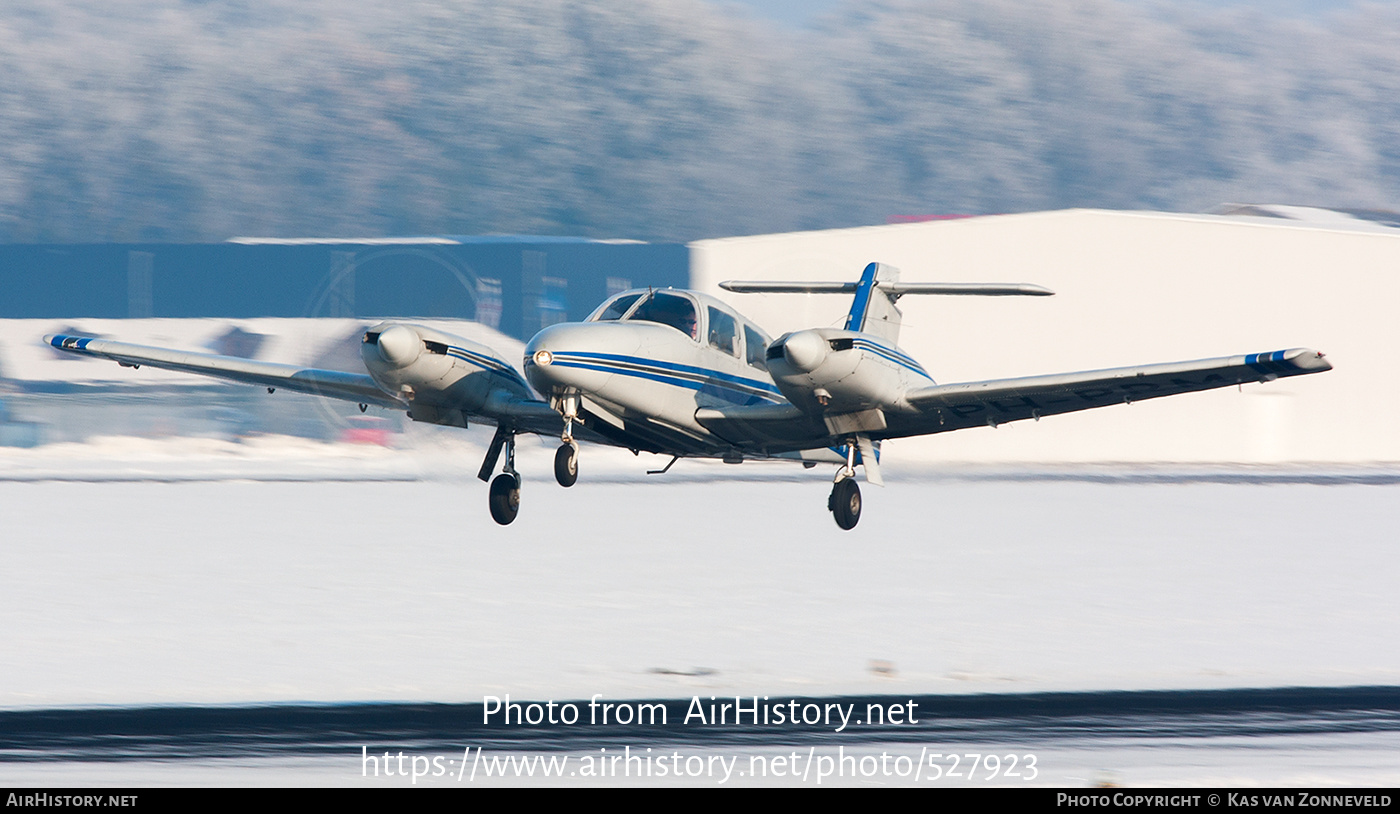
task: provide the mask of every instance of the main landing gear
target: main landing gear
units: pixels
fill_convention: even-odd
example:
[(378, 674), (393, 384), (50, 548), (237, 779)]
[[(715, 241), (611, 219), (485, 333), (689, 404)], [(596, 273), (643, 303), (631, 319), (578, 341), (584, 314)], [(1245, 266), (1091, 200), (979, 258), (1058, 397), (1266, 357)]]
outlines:
[(835, 482), (828, 503), (828, 508), (832, 512), (837, 525), (844, 530), (853, 529), (859, 521), (862, 505), (862, 499), (858, 485), (854, 478), (847, 477)]
[(518, 473), (505, 472), (496, 477), (491, 483), (489, 493), (489, 505), (491, 516), (498, 524), (505, 525), (512, 523), (518, 514), (520, 502), (520, 478)]
[(856, 445), (850, 442), (847, 446), (847, 460), (845, 465), (836, 473), (834, 485), (828, 500), (828, 508), (832, 513), (837, 525), (844, 530), (851, 530), (856, 526), (860, 518), (862, 506), (862, 500), (859, 487), (855, 479), (855, 463)]
[[(479, 480), (490, 481), (488, 504), (491, 516), (499, 525), (510, 525), (519, 513), (521, 478), (515, 467), (515, 427), (500, 424), (497, 429), (478, 474)], [(564, 419), (563, 442), (556, 452), (554, 469), (556, 480), (561, 486), (568, 487), (577, 483), (579, 446), (572, 436), (573, 423), (577, 418), (577, 397), (561, 399), (560, 409)], [(501, 474), (491, 480), (491, 475), (503, 451), (505, 456)]]
[(477, 477), (484, 481), (488, 480), (501, 453), (505, 451), (505, 460), (502, 473), (490, 482), (488, 503), (491, 516), (498, 524), (507, 525), (514, 521), (519, 511), (521, 479), (514, 466), (515, 452), (515, 429), (499, 425)]

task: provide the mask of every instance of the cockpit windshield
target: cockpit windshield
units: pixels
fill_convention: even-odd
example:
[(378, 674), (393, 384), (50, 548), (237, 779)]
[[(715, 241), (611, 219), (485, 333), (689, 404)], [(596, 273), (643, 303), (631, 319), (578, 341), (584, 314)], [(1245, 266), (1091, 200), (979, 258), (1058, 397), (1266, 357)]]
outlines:
[(667, 325), (676, 329), (693, 339), (696, 335), (697, 316), (695, 307), (689, 298), (661, 291), (651, 293), (628, 318), (627, 321), (647, 321)]
[(607, 305), (607, 307), (591, 321), (615, 321), (620, 319), (642, 294), (639, 293), (621, 295)]

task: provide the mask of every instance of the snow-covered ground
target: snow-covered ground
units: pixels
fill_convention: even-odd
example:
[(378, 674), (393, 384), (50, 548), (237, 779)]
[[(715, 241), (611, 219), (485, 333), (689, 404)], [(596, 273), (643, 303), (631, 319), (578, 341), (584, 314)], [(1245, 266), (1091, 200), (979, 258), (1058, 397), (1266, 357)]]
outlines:
[[(467, 451), (431, 465), (388, 464), (380, 480), (327, 482), (299, 479), (150, 482), (0, 481), (0, 707), (371, 700), (479, 701), (485, 693), (539, 699), (753, 694), (910, 693), (1394, 684), (1400, 676), (1392, 625), (1400, 617), (1397, 486), (896, 479), (885, 489), (866, 487), (866, 514), (855, 532), (840, 532), (824, 509), (829, 475), (784, 466), (680, 464), (665, 478), (641, 475), (648, 461), (585, 454), (582, 480), (568, 491), (551, 482), (548, 446), (528, 446), (519, 463), (527, 478), (521, 517), (510, 528), (492, 524)], [(374, 450), (348, 453), (329, 470), (380, 460)]]
[[(782, 465), (681, 462), (667, 476), (645, 476), (665, 459), (586, 447), (580, 484), (565, 491), (551, 481), (551, 443), (522, 443), (519, 465), (526, 476), (522, 514), (510, 528), (490, 522), (476, 471), (485, 435), (412, 426), (393, 449), (282, 438), (114, 438), (0, 453), (0, 708), (396, 700), (567, 699), (859, 693), (889, 694), (1397, 684), (1400, 650), (1393, 645), (1400, 560), (1394, 544), (1400, 505), (1396, 473), (1382, 470), (1217, 469), (915, 470), (891, 466), (888, 488), (865, 487), (866, 513), (856, 531), (840, 532), (824, 508), (830, 473)], [(1395, 732), (1305, 736), (1065, 742), (1016, 745), (1038, 756), (1041, 782), (1054, 785), (1395, 785)], [(358, 754), (185, 761), (0, 763), (0, 782), (34, 785), (375, 785), (401, 782), (362, 778)], [(772, 748), (681, 749), (685, 754), (766, 755)]]

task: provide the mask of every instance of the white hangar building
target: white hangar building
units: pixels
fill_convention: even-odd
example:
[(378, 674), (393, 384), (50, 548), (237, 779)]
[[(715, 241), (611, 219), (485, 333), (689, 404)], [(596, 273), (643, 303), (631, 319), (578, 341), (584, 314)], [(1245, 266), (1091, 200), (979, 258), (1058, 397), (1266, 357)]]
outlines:
[(721, 280), (855, 280), (868, 261), (899, 266), (904, 281), (1036, 283), (1054, 289), (1056, 297), (905, 297), (900, 342), (941, 384), (1308, 347), (1325, 352), (1335, 369), (1321, 374), (1187, 395), (891, 443), (892, 462), (957, 463), (1393, 464), (1400, 461), (1400, 376), (1395, 375), (1400, 346), (1400, 224), (1373, 217), (1298, 207), (1235, 206), (1218, 215), (1071, 210), (700, 241), (691, 245), (692, 285), (725, 298), (776, 336), (791, 329), (840, 324), (850, 303), (841, 295), (733, 294), (718, 289)]

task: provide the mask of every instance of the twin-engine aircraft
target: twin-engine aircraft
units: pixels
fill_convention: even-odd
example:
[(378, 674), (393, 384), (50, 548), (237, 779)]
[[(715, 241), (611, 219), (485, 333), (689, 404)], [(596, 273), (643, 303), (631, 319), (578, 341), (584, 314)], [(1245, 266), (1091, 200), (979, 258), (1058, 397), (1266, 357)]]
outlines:
[(1037, 285), (900, 283), (897, 269), (873, 263), (853, 283), (722, 282), (727, 291), (851, 294), (853, 301), (843, 327), (800, 330), (773, 339), (720, 300), (692, 290), (638, 289), (613, 295), (583, 322), (548, 326), (528, 341), (522, 372), (487, 347), (427, 327), (385, 321), (365, 331), (361, 351), (367, 374), (320, 370), (230, 357), (149, 347), (84, 336), (54, 335), (44, 339), (55, 348), (136, 367), (146, 365), (323, 396), (405, 410), (413, 420), (463, 427), (473, 420), (497, 427), (478, 475), (489, 484), (489, 513), (501, 525), (512, 523), (519, 510), (521, 477), (515, 467), (515, 440), (521, 432), (561, 438), (555, 460), (555, 479), (566, 488), (578, 480), (579, 439), (672, 456), (663, 473), (682, 457), (715, 458), (734, 463), (749, 459), (787, 459), (807, 465), (838, 464), (827, 507), (842, 530), (855, 528), (863, 505), (855, 474), (859, 465), (869, 483), (882, 484), (878, 451), (882, 440), (952, 431), (1276, 378), (1322, 372), (1332, 368), (1320, 352), (1301, 348), (1192, 361), (1043, 376), (940, 385), (896, 344), (901, 314), (895, 303), (905, 295), (1045, 296), (1054, 293)]

